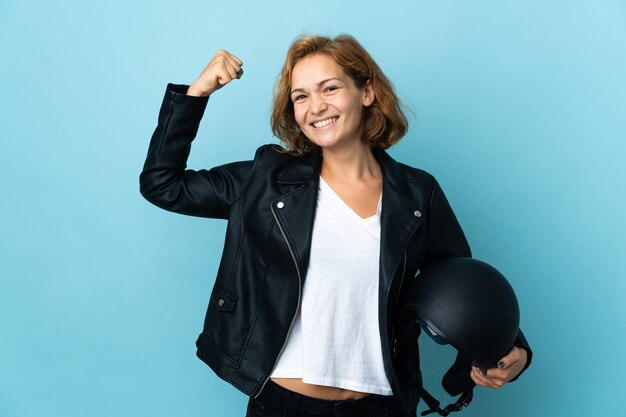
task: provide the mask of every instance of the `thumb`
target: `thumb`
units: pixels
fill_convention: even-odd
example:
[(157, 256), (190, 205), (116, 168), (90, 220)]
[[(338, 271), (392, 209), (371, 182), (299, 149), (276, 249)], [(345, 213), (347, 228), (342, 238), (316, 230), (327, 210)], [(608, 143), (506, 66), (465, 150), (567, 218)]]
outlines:
[(518, 354), (518, 348), (514, 346), (508, 354), (499, 360), (498, 364), (498, 368), (503, 369), (509, 367), (512, 363), (516, 362), (516, 356), (514, 356)]

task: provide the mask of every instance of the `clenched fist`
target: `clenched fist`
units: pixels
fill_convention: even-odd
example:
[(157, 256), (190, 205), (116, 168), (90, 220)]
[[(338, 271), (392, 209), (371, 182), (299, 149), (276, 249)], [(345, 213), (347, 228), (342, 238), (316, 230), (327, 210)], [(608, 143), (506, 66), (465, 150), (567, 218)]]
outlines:
[(187, 94), (193, 96), (208, 96), (233, 80), (241, 78), (243, 71), (242, 67), (243, 63), (240, 59), (225, 50), (219, 50), (205, 68), (200, 75), (189, 88)]

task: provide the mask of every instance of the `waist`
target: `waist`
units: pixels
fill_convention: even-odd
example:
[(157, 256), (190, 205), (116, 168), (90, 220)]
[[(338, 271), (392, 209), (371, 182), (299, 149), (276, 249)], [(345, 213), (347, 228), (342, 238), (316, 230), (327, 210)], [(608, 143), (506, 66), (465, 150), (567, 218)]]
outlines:
[(272, 381), (278, 385), (290, 391), (306, 396), (318, 399), (340, 401), (340, 400), (359, 399), (372, 395), (370, 393), (355, 391), (343, 388), (305, 383), (299, 378), (272, 378)]
[(366, 395), (360, 398), (355, 398), (335, 400), (330, 400), (315, 398), (293, 391), (282, 386), (270, 379), (266, 384), (263, 390), (256, 399), (250, 399), (257, 402), (266, 409), (276, 411), (280, 413), (288, 409), (292, 410), (296, 409), (303, 412), (318, 414), (322, 416), (326, 415), (333, 416), (337, 415), (346, 416), (358, 416), (369, 415), (373, 410), (382, 409), (397, 409), (398, 405), (393, 396), (383, 396), (375, 394), (359, 393)]

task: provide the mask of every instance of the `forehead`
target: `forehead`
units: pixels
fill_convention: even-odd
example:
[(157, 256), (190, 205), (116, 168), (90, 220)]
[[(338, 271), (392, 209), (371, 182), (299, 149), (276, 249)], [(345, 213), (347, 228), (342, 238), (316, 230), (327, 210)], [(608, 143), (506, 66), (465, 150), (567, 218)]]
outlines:
[(325, 54), (316, 54), (307, 56), (297, 62), (292, 71), (291, 84), (292, 89), (297, 88), (304, 88), (316, 85), (320, 81), (332, 78), (338, 78), (345, 81), (350, 78), (339, 64), (331, 57)]

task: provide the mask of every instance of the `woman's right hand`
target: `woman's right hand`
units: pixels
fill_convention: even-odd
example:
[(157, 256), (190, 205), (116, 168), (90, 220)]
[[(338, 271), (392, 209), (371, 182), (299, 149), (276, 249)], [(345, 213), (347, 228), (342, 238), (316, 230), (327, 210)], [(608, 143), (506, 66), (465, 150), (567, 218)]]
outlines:
[(208, 96), (233, 80), (241, 78), (243, 71), (242, 67), (243, 63), (240, 59), (225, 50), (219, 50), (205, 68), (198, 78), (191, 85), (188, 90), (187, 95), (204, 97)]

